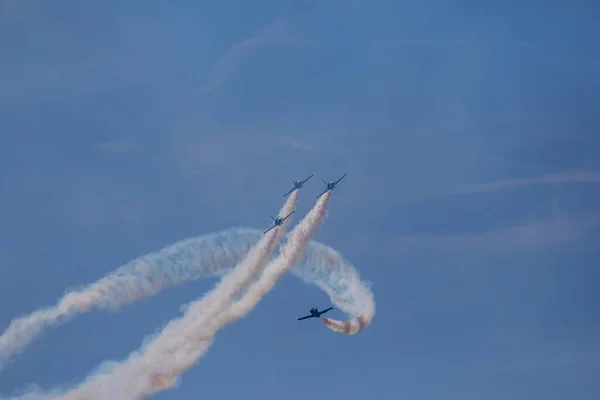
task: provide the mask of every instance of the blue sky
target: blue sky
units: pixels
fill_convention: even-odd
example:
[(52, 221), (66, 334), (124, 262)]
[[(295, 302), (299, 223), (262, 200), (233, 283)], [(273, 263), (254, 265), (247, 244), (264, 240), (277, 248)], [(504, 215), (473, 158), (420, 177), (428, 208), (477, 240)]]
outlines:
[[(318, 323), (296, 323), (295, 318), (314, 304), (328, 306), (326, 295), (286, 275), (250, 316), (221, 331), (207, 356), (184, 376), (180, 389), (158, 395), (157, 399), (230, 398), (249, 394), (268, 398), (363, 398), (368, 394), (380, 399), (593, 399), (599, 391), (600, 319), (597, 314), (600, 245), (600, 150), (598, 16), (588, 2), (541, 2), (341, 1), (183, 2), (155, 5), (140, 1), (91, 3), (0, 0), (0, 326), (4, 329), (14, 317), (54, 303), (68, 287), (94, 281), (125, 262), (184, 238), (236, 226), (267, 227), (292, 179), (317, 172), (301, 193), (298, 214), (305, 214), (321, 186), (318, 180), (349, 174), (333, 195), (329, 216), (315, 239), (339, 249), (372, 284), (378, 311), (370, 328), (351, 338), (327, 330)], [(214, 282), (194, 282), (113, 313), (95, 311), (48, 332), (0, 377), (0, 393), (8, 394), (33, 382), (47, 388), (79, 382), (104, 359), (123, 360), (149, 334), (180, 313), (179, 307), (209, 289)]]

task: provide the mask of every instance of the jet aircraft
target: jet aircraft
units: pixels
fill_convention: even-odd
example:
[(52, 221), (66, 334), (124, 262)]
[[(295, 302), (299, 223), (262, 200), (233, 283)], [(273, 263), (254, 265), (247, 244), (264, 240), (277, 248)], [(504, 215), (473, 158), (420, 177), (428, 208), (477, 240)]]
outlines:
[(295, 211), (296, 210), (294, 210), (284, 218), (279, 217), (279, 215), (277, 218), (273, 218), (271, 215), (271, 219), (274, 221), (272, 225), (265, 231), (264, 232), (265, 234), (271, 230), (277, 227), (277, 226), (281, 226), (285, 220), (291, 216)]
[(333, 307), (331, 307), (321, 311), (318, 310), (318, 307), (315, 307), (310, 309), (310, 315), (302, 317), (298, 317), (297, 319), (298, 321), (301, 320), (312, 318), (318, 318), (323, 314), (333, 309)]
[(288, 196), (290, 194), (295, 190), (302, 188), (303, 184), (311, 178), (315, 173), (313, 172), (310, 176), (303, 180), (301, 180), (298, 178), (297, 180), (293, 181), (294, 185), (294, 188), (293, 188), (285, 194), (284, 193), (284, 197)]
[(343, 176), (336, 181), (335, 182), (330, 180), (331, 181), (325, 182), (327, 181), (323, 181), (327, 186), (325, 191), (318, 195), (317, 198), (321, 197), (322, 195), (331, 190), (335, 189), (336, 185), (348, 174), (344, 174)]

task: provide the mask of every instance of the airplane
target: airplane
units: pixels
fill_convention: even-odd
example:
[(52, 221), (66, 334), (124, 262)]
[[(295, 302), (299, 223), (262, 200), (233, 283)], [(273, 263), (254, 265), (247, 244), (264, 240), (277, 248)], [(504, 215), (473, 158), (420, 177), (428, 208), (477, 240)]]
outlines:
[(327, 181), (323, 181), (327, 186), (326, 190), (317, 196), (317, 198), (321, 197), (322, 195), (331, 190), (335, 189), (336, 185), (348, 174), (344, 174), (343, 176), (336, 181), (335, 182), (330, 180), (331, 181), (325, 182)]
[(279, 215), (277, 218), (273, 218), (271, 215), (271, 219), (274, 221), (273, 225), (268, 228), (264, 233), (265, 234), (271, 230), (278, 226), (281, 226), (285, 220), (291, 216), (295, 211), (296, 210), (294, 210), (284, 218), (279, 217)]
[(287, 196), (295, 190), (302, 188), (303, 184), (311, 178), (315, 173), (313, 172), (310, 176), (303, 180), (301, 180), (298, 178), (297, 180), (293, 181), (294, 185), (294, 188), (287, 192), (284, 196), (285, 197)]
[(318, 307), (315, 307), (310, 309), (310, 315), (302, 317), (298, 317), (297, 319), (298, 321), (301, 320), (312, 318), (318, 318), (323, 314), (333, 309), (333, 307), (331, 307), (321, 311), (318, 310)]

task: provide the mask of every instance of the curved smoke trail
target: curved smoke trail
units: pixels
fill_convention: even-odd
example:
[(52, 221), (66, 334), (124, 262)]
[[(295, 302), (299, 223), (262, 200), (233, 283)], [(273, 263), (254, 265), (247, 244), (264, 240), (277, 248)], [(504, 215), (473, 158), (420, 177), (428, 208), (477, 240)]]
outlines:
[(269, 238), (260, 240), (247, 257), (230, 274), (226, 275), (218, 286), (203, 298), (192, 303), (187, 307), (184, 316), (172, 322), (139, 351), (132, 353), (126, 361), (111, 366), (100, 373), (94, 374), (81, 385), (54, 399), (59, 400), (92, 400), (117, 397), (134, 400), (142, 399), (158, 392), (174, 387), (182, 373), (192, 367), (211, 345), (215, 333), (226, 325), (244, 316), (251, 311), (273, 286), (282, 273), (297, 262), (309, 240), (325, 217), (330, 196), (329, 192), (320, 198), (315, 206), (290, 234), (288, 242), (283, 246), (278, 256), (266, 266), (260, 279), (251, 285), (241, 299), (233, 304), (231, 295), (236, 289), (236, 283), (241, 281), (239, 277), (251, 275), (247, 271), (256, 267), (251, 257), (253, 253), (264, 251), (273, 241)]
[[(115, 310), (126, 304), (154, 295), (166, 288), (205, 276), (217, 276), (225, 268), (229, 269), (243, 260), (247, 256), (251, 246), (248, 241), (244, 241), (242, 236), (236, 235), (234, 229), (179, 242), (154, 253), (146, 255), (134, 260), (98, 281), (79, 290), (68, 291), (54, 307), (38, 310), (26, 316), (14, 319), (0, 338), (0, 373), (11, 358), (17, 355), (46, 328), (70, 320), (78, 314), (86, 312), (95, 307)], [(282, 208), (280, 214), (287, 215), (296, 208), (299, 191), (294, 191)], [(275, 234), (273, 245), (281, 241), (286, 228), (292, 222), (289, 217), (279, 229), (270, 231)], [(271, 255), (273, 250), (265, 252), (266, 259), (260, 262), (264, 263)]]
[[(176, 285), (190, 279), (197, 279), (203, 276), (223, 276), (247, 256), (253, 246), (264, 236), (257, 229), (237, 228), (210, 235), (189, 239), (133, 261), (112, 274), (80, 291), (68, 293), (55, 307), (39, 311), (12, 323), (10, 328), (0, 339), (0, 349), (5, 354), (18, 353), (44, 326), (59, 322), (94, 307), (107, 308), (117, 308), (128, 303), (154, 294), (166, 287)], [(297, 263), (291, 271), (307, 283), (317, 286), (326, 292), (336, 306), (355, 318), (349, 321), (324, 320), (328, 327), (344, 333), (353, 333), (369, 324), (375, 312), (373, 296), (367, 284), (361, 282), (358, 272), (336, 251), (322, 244), (310, 242), (303, 253), (299, 253), (286, 263), (287, 267)], [(172, 386), (180, 371), (155, 371), (152, 377), (157, 388)], [(203, 346), (209, 346), (212, 339), (212, 333), (207, 333), (207, 328), (199, 332), (189, 329), (183, 330), (196, 337), (196, 341), (205, 342)], [(245, 294), (226, 314), (231, 318), (246, 311), (240, 306), (253, 290), (254, 284)], [(286, 254), (285, 247), (274, 249), (277, 258)], [(17, 337), (23, 332), (25, 340), (12, 342), (8, 339)], [(180, 348), (177, 354), (185, 354), (186, 348)], [(137, 289), (130, 293), (132, 286)], [(47, 398), (47, 394), (40, 397)]]

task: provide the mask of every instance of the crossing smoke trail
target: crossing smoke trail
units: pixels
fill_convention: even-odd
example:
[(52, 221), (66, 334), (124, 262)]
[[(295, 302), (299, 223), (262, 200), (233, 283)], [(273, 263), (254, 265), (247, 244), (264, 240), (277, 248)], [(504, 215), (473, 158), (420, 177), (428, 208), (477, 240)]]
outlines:
[[(290, 234), (289, 241), (282, 249), (278, 257), (266, 266), (260, 279), (249, 287), (243, 298), (233, 304), (227, 309), (220, 313), (216, 314), (207, 322), (206, 326), (200, 326), (198, 331), (192, 330), (191, 338), (195, 348), (193, 354), (183, 368), (177, 369), (171, 373), (152, 374), (150, 381), (154, 386), (151, 393), (168, 388), (174, 385), (176, 377), (195, 363), (210, 347), (214, 333), (230, 323), (247, 315), (272, 288), (283, 273), (295, 264), (310, 240), (326, 216), (328, 203), (330, 199), (330, 192), (322, 196), (310, 213), (298, 224)], [(137, 396), (131, 398), (138, 399), (143, 398)]]
[(114, 365), (105, 372), (94, 375), (80, 386), (54, 399), (59, 400), (96, 400), (102, 398), (143, 399), (155, 393), (175, 386), (180, 375), (195, 364), (200, 357), (206, 352), (212, 343), (214, 334), (225, 325), (246, 315), (274, 285), (278, 279), (286, 270), (297, 262), (309, 240), (325, 217), (330, 196), (330, 192), (319, 199), (315, 206), (290, 234), (289, 240), (283, 247), (278, 257), (266, 266), (260, 279), (250, 286), (242, 298), (228, 307), (212, 306), (210, 298), (220, 299), (222, 305), (231, 292), (228, 285), (236, 281), (235, 275), (243, 275), (251, 265), (245, 260), (238, 266), (207, 296), (191, 304), (182, 318), (172, 323), (157, 336), (147, 343), (141, 351), (133, 353), (126, 362)]
[[(95, 283), (77, 291), (70, 291), (53, 307), (46, 308), (12, 321), (8, 328), (0, 338), (0, 374), (12, 357), (18, 354), (47, 327), (68, 321), (80, 313), (86, 312), (95, 307), (115, 310), (126, 304), (157, 294), (166, 287), (176, 285), (195, 278), (195, 275), (217, 275), (216, 272), (220, 262), (227, 263), (227, 256), (240, 251), (240, 243), (233, 240), (228, 240), (231, 235), (226, 231), (219, 234), (204, 236), (194, 243), (187, 241), (181, 242), (157, 252), (133, 261)], [(298, 198), (298, 191), (293, 191), (279, 213), (286, 216), (295, 209)], [(276, 235), (272, 244), (277, 244), (283, 237), (285, 230), (291, 222), (291, 217), (284, 221), (280, 229), (269, 232)], [(265, 252), (266, 260), (271, 256), (273, 249)], [(243, 259), (238, 257), (238, 263)], [(234, 245), (229, 247), (228, 242)]]
[[(263, 237), (262, 232), (246, 228), (236, 228), (225, 231), (182, 241), (160, 251), (133, 261), (119, 270), (87, 288), (92, 293), (114, 293), (114, 298), (89, 296), (96, 302), (88, 300), (77, 303), (81, 308), (74, 308), (78, 310), (84, 309), (81, 304), (87, 305), (87, 310), (93, 306), (115, 309), (127, 303), (153, 294), (167, 287), (179, 284), (186, 280), (197, 279), (204, 276), (218, 277), (227, 275), (233, 267), (246, 257), (253, 246)], [(287, 264), (287, 268), (297, 262), (291, 272), (307, 283), (319, 287), (327, 293), (335, 306), (355, 318), (350, 321), (337, 321), (340, 325), (353, 324), (362, 330), (372, 319), (375, 312), (375, 303), (368, 284), (362, 282), (356, 269), (336, 251), (324, 245), (310, 241), (304, 252), (297, 253)], [(177, 371), (155, 371), (151, 377), (153, 384), (158, 388), (173, 386)], [(203, 346), (209, 347), (213, 335), (191, 330), (187, 333), (195, 338), (187, 343), (191, 345), (196, 342), (196, 349), (202, 349), (197, 343), (204, 342)], [(243, 299), (235, 304), (226, 314), (231, 318), (245, 311), (243, 305), (246, 298), (251, 295), (254, 284), (246, 293)], [(135, 281), (139, 290), (135, 295), (123, 296), (127, 284)], [(49, 398), (48, 394), (29, 393), (26, 398)], [(278, 257), (287, 254), (284, 249), (276, 248), (274, 254)], [(187, 350), (183, 345), (173, 356), (185, 355)], [(355, 333), (355, 329), (345, 330), (329, 325), (332, 329), (347, 333)], [(82, 299), (83, 290), (75, 293), (75, 299)], [(98, 290), (102, 286), (104, 291)], [(123, 398), (117, 394), (116, 398)]]

